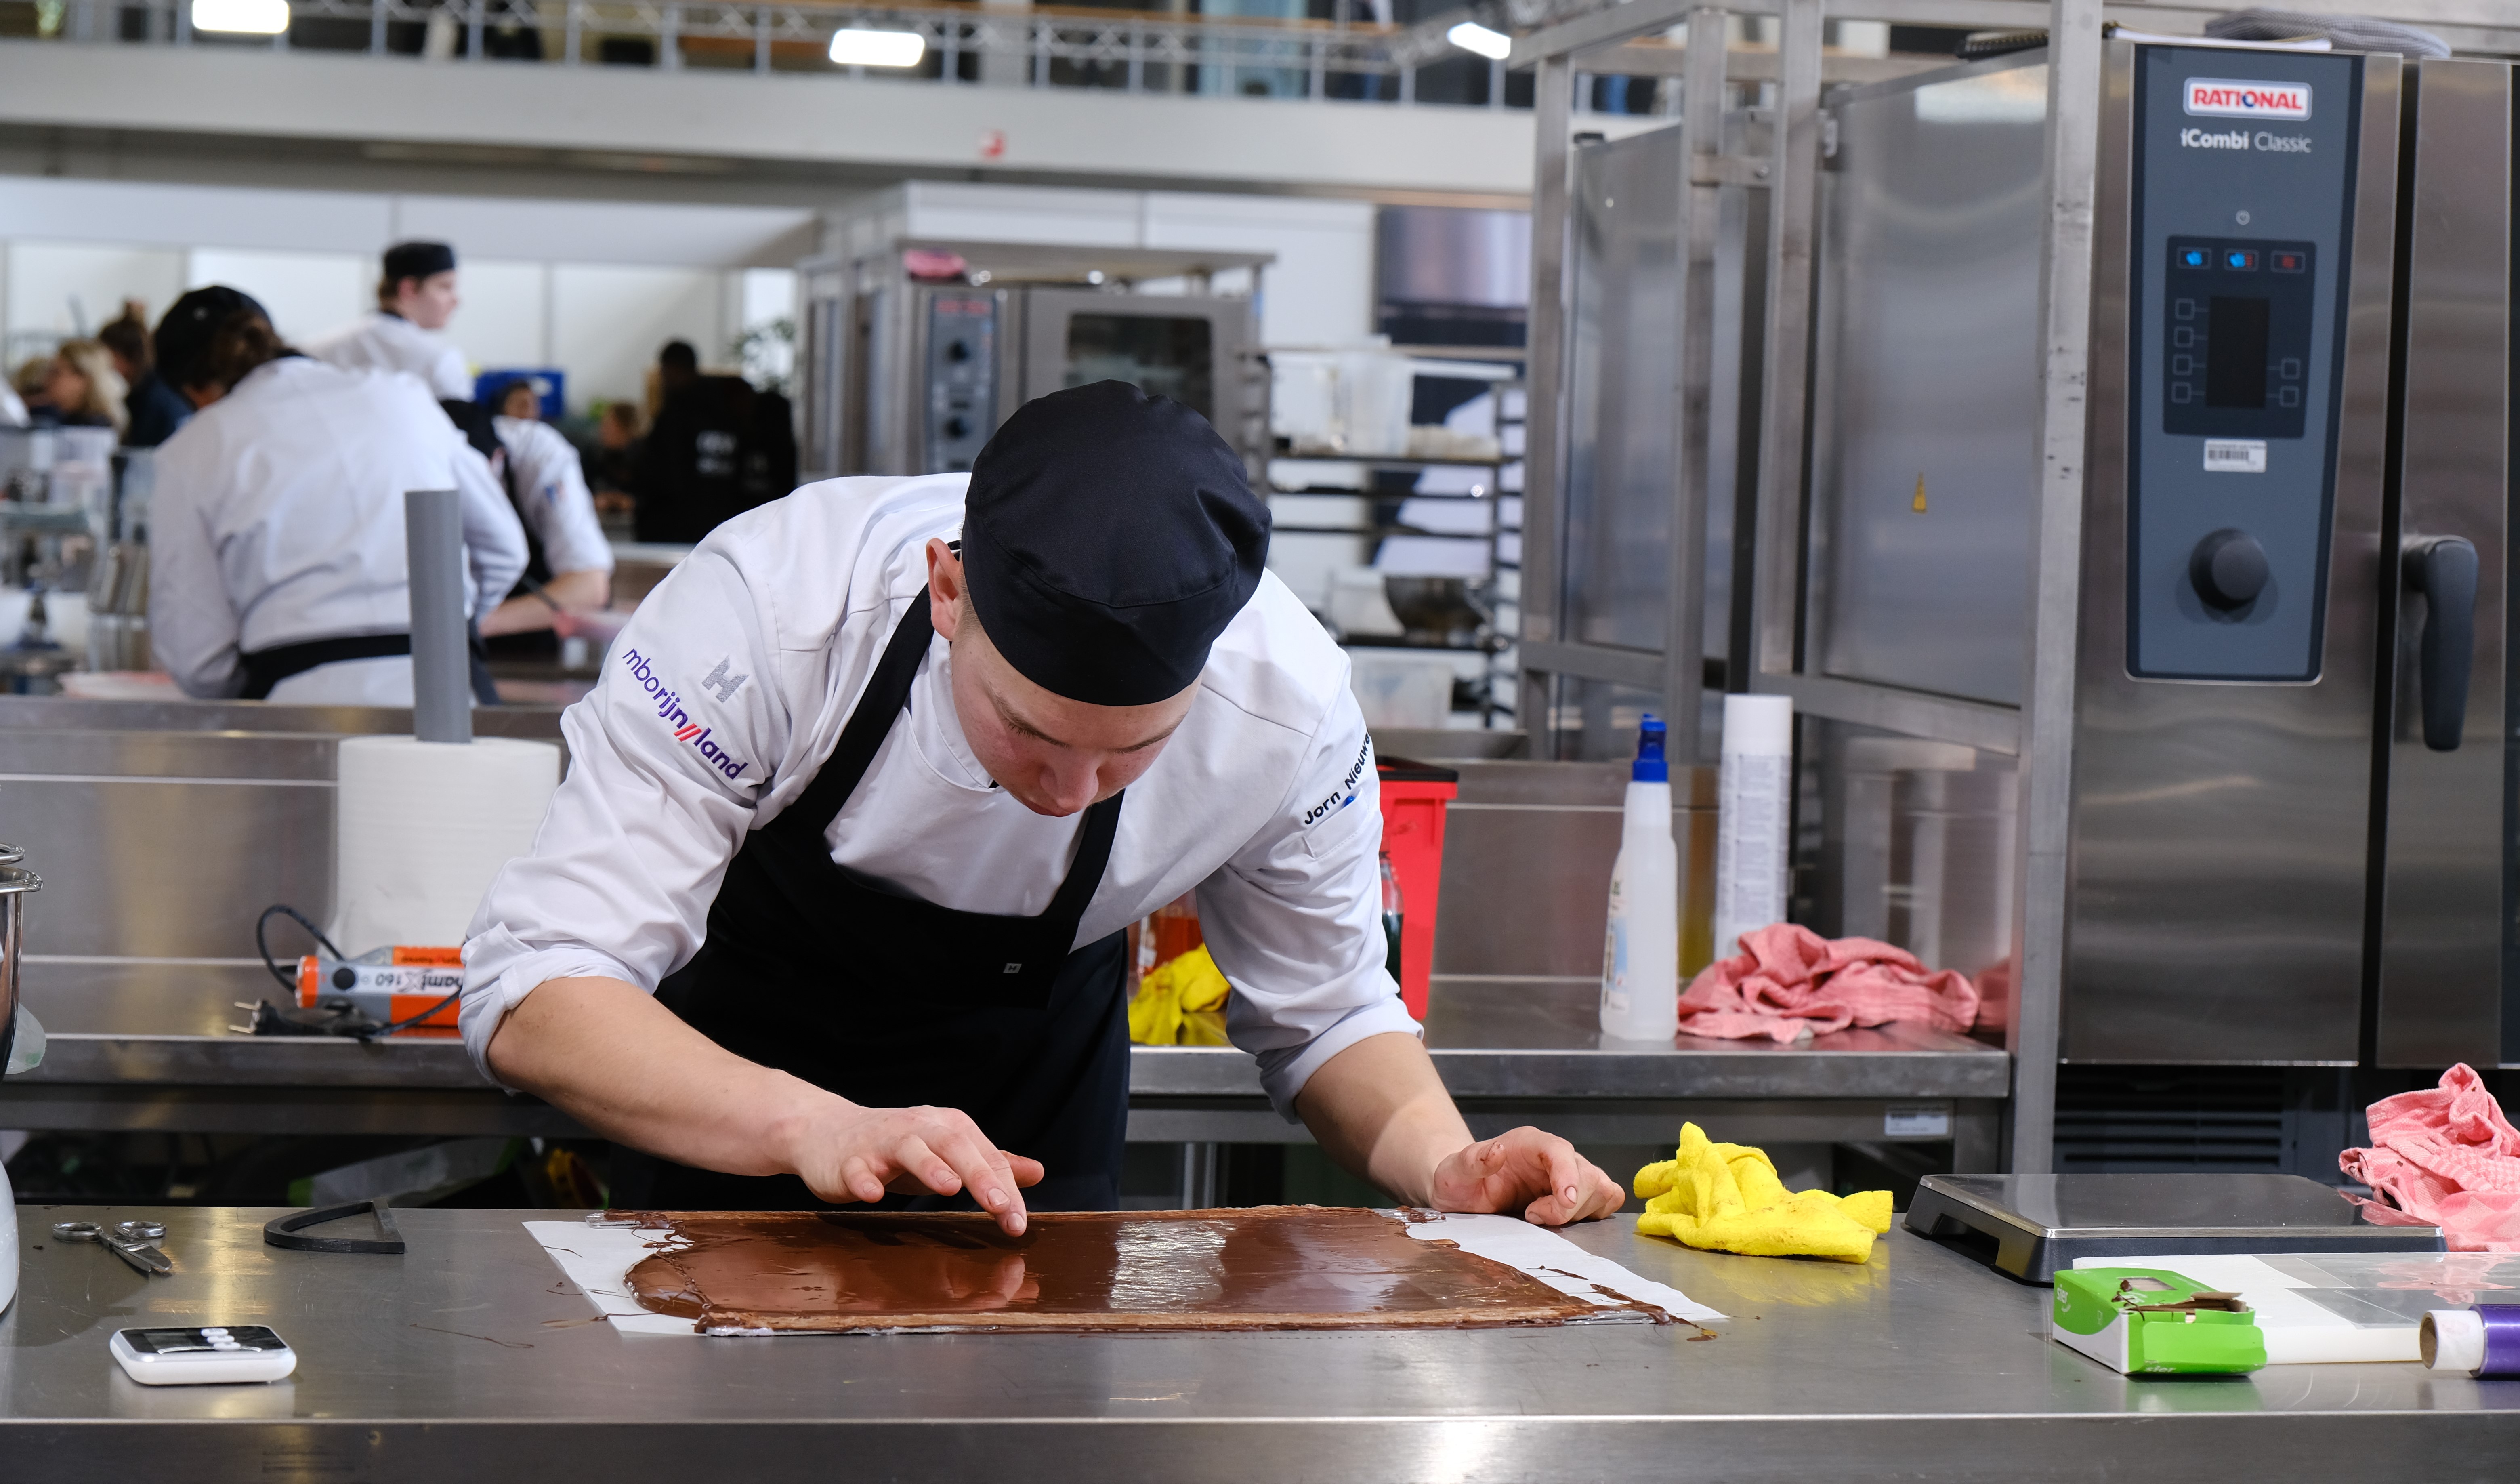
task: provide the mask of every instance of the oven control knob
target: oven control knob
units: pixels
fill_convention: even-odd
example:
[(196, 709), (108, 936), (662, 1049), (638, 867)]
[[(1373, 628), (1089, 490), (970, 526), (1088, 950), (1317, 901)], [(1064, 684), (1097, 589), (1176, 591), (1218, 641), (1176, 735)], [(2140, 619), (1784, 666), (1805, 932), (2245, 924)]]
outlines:
[(965, 438), (970, 430), (970, 426), (965, 418), (958, 416), (951, 416), (946, 419), (943, 425), (943, 429), (948, 439), (959, 440)]
[(2214, 531), (2201, 540), (2190, 555), (2189, 576), (2201, 600), (2211, 607), (2228, 612), (2247, 607), (2260, 595), (2269, 580), (2270, 568), (2266, 554), (2256, 539), (2240, 529), (2228, 527)]
[(945, 349), (946, 358), (950, 361), (958, 363), (970, 361), (973, 354), (973, 348), (968, 340), (958, 338), (949, 343)]

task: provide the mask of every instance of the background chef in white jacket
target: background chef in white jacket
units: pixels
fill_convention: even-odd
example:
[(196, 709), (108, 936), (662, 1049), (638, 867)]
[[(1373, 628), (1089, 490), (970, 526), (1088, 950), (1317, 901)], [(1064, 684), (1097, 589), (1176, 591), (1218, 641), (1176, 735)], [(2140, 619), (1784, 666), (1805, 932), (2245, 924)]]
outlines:
[(887, 1198), (973, 1200), (1017, 1233), (1033, 1209), (1115, 1206), (1129, 1082), (1121, 954), (1126, 923), (1194, 888), (1204, 938), (1232, 986), (1228, 1033), (1258, 1058), (1267, 1095), (1346, 1166), (1406, 1202), (1563, 1222), (1616, 1211), (1625, 1192), (1563, 1140), (1529, 1127), (1475, 1142), (1438, 1079), (1383, 963), (1376, 773), (1342, 653), (1265, 565), (1270, 521), (1233, 451), (1189, 408), (1106, 382), (1039, 398), (1014, 414), (967, 474), (826, 480), (724, 522), (644, 602), (612, 649), (600, 688), (562, 718), (573, 764), (534, 843), (490, 887), (466, 947), (465, 1041), (492, 1077), (547, 1099), (618, 1143), (612, 1199), (640, 1208), (762, 1209)]
[(306, 343), (307, 354), (342, 368), (401, 371), (419, 377), (439, 399), (470, 400), (474, 386), (462, 352), (440, 335), (459, 305), (455, 253), (449, 245), (429, 242), (409, 242), (391, 247), (384, 252), (378, 310)]
[(412, 704), (408, 573), (403, 496), (410, 489), (460, 490), (469, 609), (475, 612), (507, 594), (526, 564), (525, 538), (504, 493), (422, 382), (402, 373), (343, 370), (301, 355), (281, 343), (258, 303), (236, 290), (207, 287), (179, 298), (154, 334), (157, 366), (200, 412), (158, 449), (152, 519), (151, 627), (156, 654), (189, 696), (313, 703)]
[[(487, 639), (541, 634), (550, 649), (558, 645), (549, 635), (564, 613), (572, 615), (605, 609), (609, 602), (613, 558), (575, 448), (557, 429), (537, 418), (497, 415), (490, 422), (504, 456), (503, 478), (524, 526), (530, 550), (525, 587), (481, 618), (479, 631)], [(509, 383), (506, 392), (531, 388), (519, 381)]]

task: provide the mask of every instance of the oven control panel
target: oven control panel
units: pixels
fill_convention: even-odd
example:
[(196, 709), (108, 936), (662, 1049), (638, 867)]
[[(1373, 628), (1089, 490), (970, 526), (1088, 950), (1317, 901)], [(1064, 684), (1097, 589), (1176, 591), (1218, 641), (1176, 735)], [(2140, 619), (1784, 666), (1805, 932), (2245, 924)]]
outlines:
[(961, 292), (938, 291), (927, 299), (924, 472), (968, 472), (998, 424), (995, 414), (998, 342), (998, 298), (994, 293), (977, 290)]
[(2318, 680), (2330, 560), (2334, 470), (2362, 71), (2359, 58), (2148, 45), (2138, 52), (2129, 309), (2128, 672), (2140, 679), (2302, 683)]

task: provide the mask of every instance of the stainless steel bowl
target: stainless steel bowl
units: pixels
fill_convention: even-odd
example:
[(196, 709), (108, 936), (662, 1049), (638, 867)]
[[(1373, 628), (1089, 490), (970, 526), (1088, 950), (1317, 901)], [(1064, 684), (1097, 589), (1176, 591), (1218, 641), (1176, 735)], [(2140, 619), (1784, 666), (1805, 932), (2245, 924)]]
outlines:
[[(21, 955), (22, 950), (22, 910), (24, 897), (42, 886), (39, 877), (14, 865), (0, 866), (0, 1071), (6, 1070), (15, 1045), (18, 1022)], [(21, 860), (23, 853), (13, 847), (0, 846), (9, 861)]]

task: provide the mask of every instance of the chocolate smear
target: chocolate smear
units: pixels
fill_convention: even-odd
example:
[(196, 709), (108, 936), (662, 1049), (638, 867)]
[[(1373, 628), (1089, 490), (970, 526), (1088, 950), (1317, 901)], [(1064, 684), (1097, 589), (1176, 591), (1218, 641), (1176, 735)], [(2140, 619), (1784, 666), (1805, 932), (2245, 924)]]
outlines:
[(1009, 1237), (980, 1213), (708, 1212), (620, 1213), (670, 1235), (627, 1274), (632, 1296), (650, 1311), (683, 1317), (708, 1331), (1032, 1330), (1049, 1332), (1442, 1327), (1557, 1325), (1599, 1313), (1598, 1307), (1448, 1241), (1413, 1238), (1402, 1219), (1363, 1209), (1280, 1206), (1201, 1211), (1036, 1213), (1021, 1237)]

